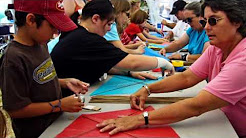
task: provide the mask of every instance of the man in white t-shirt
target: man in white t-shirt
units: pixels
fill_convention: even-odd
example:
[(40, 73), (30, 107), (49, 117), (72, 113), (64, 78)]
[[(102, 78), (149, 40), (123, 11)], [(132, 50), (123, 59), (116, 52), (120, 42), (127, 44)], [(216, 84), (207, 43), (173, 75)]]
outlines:
[(183, 22), (184, 18), (185, 18), (183, 13), (185, 5), (186, 5), (186, 2), (182, 0), (177, 0), (179, 1), (174, 2), (172, 10), (170, 13), (171, 15), (175, 15), (178, 19), (179, 20), (175, 26), (172, 30), (173, 31), (169, 31), (167, 35), (166, 34), (165, 38), (170, 40), (175, 39), (179, 39), (186, 31), (190, 26), (187, 23)]

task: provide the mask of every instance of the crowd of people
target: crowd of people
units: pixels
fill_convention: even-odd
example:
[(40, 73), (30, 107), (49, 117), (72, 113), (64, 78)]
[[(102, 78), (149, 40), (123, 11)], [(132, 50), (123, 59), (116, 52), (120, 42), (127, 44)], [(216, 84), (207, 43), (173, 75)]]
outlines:
[[(175, 52), (187, 46), (189, 54), (174, 54), (168, 58), (194, 62), (190, 68), (181, 73), (175, 74), (154, 83), (146, 85), (130, 96), (130, 107), (140, 110), (144, 109), (145, 102), (150, 93), (170, 92), (191, 87), (204, 80), (208, 81), (207, 85), (201, 90), (197, 96), (171, 104), (165, 107), (138, 115), (106, 120), (96, 125), (103, 132), (109, 131), (110, 135), (137, 128), (144, 125), (170, 124), (220, 108), (228, 118), (239, 137), (246, 137), (246, 121), (245, 117), (246, 111), (246, 85), (244, 80), (245, 68), (243, 68), (245, 62), (246, 30), (246, 17), (244, 13), (246, 4), (246, 0), (205, 0), (201, 2), (195, 2), (187, 3), (181, 0), (175, 2), (171, 13), (179, 19), (178, 23), (170, 25), (164, 19), (161, 23), (174, 29), (162, 38), (150, 35), (148, 31), (154, 31), (163, 35), (163, 32), (147, 22), (148, 13), (140, 9), (140, 0), (91, 0), (87, 1), (79, 0), (44, 0), (40, 1), (30, 0), (14, 0), (15, 22), (18, 29), (13, 41), (9, 43), (0, 61), (0, 88), (2, 92), (3, 108), (0, 112), (0, 137), (16, 137), (20, 138), (39, 137), (44, 131), (51, 124), (64, 112), (80, 112), (85, 104), (76, 96), (80, 93), (84, 94), (88, 91), (88, 87), (98, 81), (104, 75), (108, 73), (128, 76), (140, 79), (157, 79), (156, 77), (141, 71), (146, 71), (158, 68), (174, 73), (174, 67), (168, 60), (158, 57), (143, 56), (145, 46), (149, 43), (158, 43), (171, 42), (168, 46), (160, 50), (160, 54), (164, 55), (168, 52)], [(47, 44), (54, 34), (59, 34), (59, 41), (49, 55)], [(148, 122), (144, 117), (148, 116)], [(176, 35), (177, 39), (173, 41)]]

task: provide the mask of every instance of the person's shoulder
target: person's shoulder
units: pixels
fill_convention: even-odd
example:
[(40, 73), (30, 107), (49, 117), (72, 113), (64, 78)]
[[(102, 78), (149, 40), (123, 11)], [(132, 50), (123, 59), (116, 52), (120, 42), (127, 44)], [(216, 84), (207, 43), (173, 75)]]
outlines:
[(189, 27), (186, 32), (188, 33), (186, 34), (189, 34), (193, 32), (195, 30), (191, 27)]
[(103, 39), (102, 37), (94, 33), (91, 33), (87, 31), (84, 27), (79, 26), (79, 27), (68, 34), (63, 38), (62, 39), (61, 43), (62, 41), (62, 43), (67, 42), (71, 43), (84, 42), (91, 41), (95, 41)]
[(16, 65), (14, 64), (18, 65), (21, 61), (22, 63), (22, 59), (24, 58), (23, 50), (25, 52), (23, 45), (17, 42), (13, 41), (11, 42), (10, 42), (5, 50), (4, 54), (2, 58), (3, 58), (5, 66), (6, 65)]
[(245, 64), (246, 64), (246, 38), (242, 39), (244, 40), (240, 40), (242, 41), (236, 46), (232, 52), (233, 57), (237, 58), (237, 60)]

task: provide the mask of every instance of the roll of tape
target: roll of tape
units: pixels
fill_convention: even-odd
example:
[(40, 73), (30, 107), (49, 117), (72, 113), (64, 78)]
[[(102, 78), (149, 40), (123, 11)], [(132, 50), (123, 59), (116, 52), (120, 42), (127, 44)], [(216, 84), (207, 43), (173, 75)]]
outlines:
[(184, 65), (184, 61), (177, 60), (173, 60), (171, 61), (174, 67), (183, 67)]

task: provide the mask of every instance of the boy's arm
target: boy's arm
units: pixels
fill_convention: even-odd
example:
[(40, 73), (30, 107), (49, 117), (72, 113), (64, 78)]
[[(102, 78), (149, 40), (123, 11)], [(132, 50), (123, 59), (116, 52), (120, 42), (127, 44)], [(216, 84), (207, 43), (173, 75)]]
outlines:
[(163, 25), (167, 26), (169, 28), (173, 29), (176, 25), (176, 23), (169, 23), (165, 20), (163, 19), (161, 23)]
[[(76, 96), (72, 95), (68, 97), (66, 97), (60, 100), (60, 107), (59, 104), (59, 100), (52, 101), (50, 102), (32, 103), (28, 105), (23, 108), (16, 110), (12, 111), (8, 111), (8, 112), (12, 118), (27, 118), (32, 117), (39, 116), (47, 114), (54, 112), (66, 111), (67, 112), (78, 112), (83, 109), (82, 108), (84, 105), (85, 104), (81, 102), (79, 98), (75, 98), (75, 97)], [(55, 106), (58, 105), (53, 110), (51, 105)]]

